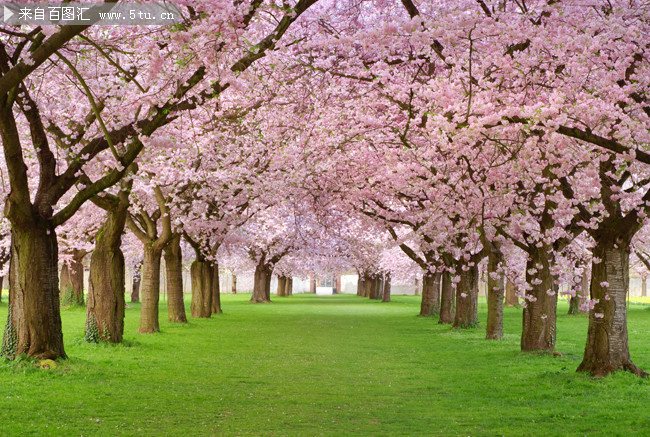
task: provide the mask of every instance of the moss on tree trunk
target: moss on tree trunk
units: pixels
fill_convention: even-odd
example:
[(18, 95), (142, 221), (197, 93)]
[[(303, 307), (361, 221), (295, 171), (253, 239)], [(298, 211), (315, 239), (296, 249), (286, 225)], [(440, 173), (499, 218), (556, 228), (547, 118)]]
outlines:
[(37, 222), (31, 226), (12, 227), (10, 271), (9, 312), (1, 354), (10, 359), (14, 359), (16, 355), (23, 354), (40, 359), (66, 358), (63, 342), (59, 304), (58, 249), (55, 231), (48, 223)]
[(61, 300), (61, 304), (65, 306), (73, 305), (80, 306), (84, 306), (84, 292), (83, 281), (84, 273), (83, 258), (86, 254), (86, 251), (81, 251), (77, 250), (72, 253), (72, 257), (68, 262), (64, 262), (61, 271), (60, 280)]

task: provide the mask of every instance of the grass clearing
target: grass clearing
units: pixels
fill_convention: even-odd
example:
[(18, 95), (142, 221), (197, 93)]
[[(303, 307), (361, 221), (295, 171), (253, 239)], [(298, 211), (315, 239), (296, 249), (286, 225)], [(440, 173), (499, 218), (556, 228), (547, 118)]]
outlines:
[[(83, 342), (84, 308), (62, 309), (66, 350), (71, 358), (60, 362), (55, 370), (42, 370), (30, 363), (0, 363), (0, 435), (105, 435), (198, 436), (228, 434), (283, 435), (340, 435), (344, 434), (385, 435), (623, 435), (647, 433), (650, 428), (650, 380), (622, 373), (599, 380), (575, 372), (585, 347), (587, 320), (585, 316), (566, 316), (566, 303), (559, 304), (557, 349), (562, 357), (519, 353), (521, 309), (505, 308), (505, 340), (498, 342), (484, 340), (484, 328), (457, 331), (437, 324), (437, 319), (417, 318), (419, 296), (394, 296), (392, 303), (386, 304), (348, 295), (327, 296), (301, 295), (274, 299), (273, 304), (248, 304), (249, 295), (222, 295), (224, 314), (205, 320), (191, 319), (189, 325), (168, 324), (165, 305), (161, 306), (161, 334), (137, 335), (139, 304), (127, 308), (124, 345), (91, 345)], [(634, 304), (629, 311), (630, 347), (633, 361), (646, 370), (650, 369), (650, 308)], [(0, 306), (0, 320), (6, 320), (6, 299)], [(479, 308), (483, 327), (487, 310), (483, 301)]]

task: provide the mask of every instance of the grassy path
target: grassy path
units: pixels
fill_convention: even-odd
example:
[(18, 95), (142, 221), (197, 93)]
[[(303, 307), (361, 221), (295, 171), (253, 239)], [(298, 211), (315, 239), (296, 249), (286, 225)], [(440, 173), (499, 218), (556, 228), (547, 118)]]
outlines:
[[(166, 307), (161, 308), (161, 335), (137, 335), (138, 306), (127, 309), (126, 344), (122, 346), (90, 345), (83, 342), (84, 309), (63, 309), (66, 349), (71, 358), (54, 370), (41, 370), (28, 363), (18, 366), (0, 362), (0, 435), (166, 435), (173, 436), (238, 435), (458, 435), (626, 435), (650, 433), (650, 382), (622, 373), (599, 381), (575, 373), (585, 343), (586, 317), (558, 317), (558, 349), (563, 357), (527, 355), (518, 352), (521, 309), (506, 309), (505, 339), (501, 342), (486, 342), (482, 328), (455, 332), (431, 319), (417, 318), (418, 297), (397, 296), (390, 305), (351, 296), (318, 297), (311, 295), (276, 298), (272, 305), (247, 304), (248, 295), (223, 296), (225, 314), (179, 327), (166, 322)], [(647, 371), (650, 367), (650, 309), (633, 306), (630, 312), (630, 338), (633, 360)], [(6, 301), (0, 307), (0, 320), (6, 320)], [(485, 305), (480, 305), (482, 322), (484, 326)]]

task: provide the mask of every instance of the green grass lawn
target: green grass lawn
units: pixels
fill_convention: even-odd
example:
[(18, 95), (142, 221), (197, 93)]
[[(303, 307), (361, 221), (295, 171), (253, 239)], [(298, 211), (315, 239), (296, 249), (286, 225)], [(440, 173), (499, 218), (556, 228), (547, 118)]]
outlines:
[[(93, 345), (83, 342), (84, 309), (62, 309), (66, 350), (70, 357), (53, 370), (41, 370), (29, 363), (0, 363), (0, 435), (76, 435), (199, 436), (228, 434), (279, 435), (617, 435), (650, 434), (650, 380), (619, 373), (599, 380), (575, 373), (585, 343), (587, 320), (584, 316), (566, 316), (566, 303), (559, 307), (557, 348), (562, 357), (532, 355), (519, 353), (520, 309), (505, 309), (505, 340), (486, 342), (483, 328), (458, 331), (437, 324), (437, 320), (417, 317), (419, 297), (397, 295), (389, 305), (353, 296), (329, 296), (299, 295), (275, 299), (273, 304), (248, 304), (249, 295), (226, 295), (222, 299), (225, 313), (207, 320), (191, 320), (187, 326), (166, 323), (166, 306), (161, 308), (161, 334), (137, 335), (139, 305), (126, 309), (125, 345)], [(650, 371), (650, 309), (632, 305), (629, 315), (630, 347), (634, 363)], [(0, 320), (6, 320), (6, 299), (0, 306)], [(483, 326), (486, 318), (484, 301), (480, 307)]]

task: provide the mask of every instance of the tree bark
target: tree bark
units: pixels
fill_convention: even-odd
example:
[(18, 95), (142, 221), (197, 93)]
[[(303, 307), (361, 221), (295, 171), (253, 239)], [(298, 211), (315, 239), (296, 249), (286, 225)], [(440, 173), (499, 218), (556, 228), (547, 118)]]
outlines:
[(390, 273), (386, 273), (386, 274), (383, 286), (383, 293), (382, 302), (390, 302), (391, 300), (391, 277)]
[(426, 317), (439, 314), (440, 310), (440, 281), (441, 275), (438, 273), (432, 273), (426, 270), (423, 275), (422, 286), (422, 294), (420, 316)]
[(486, 339), (499, 340), (503, 339), (503, 307), (505, 290), (505, 279), (503, 273), (497, 271), (504, 260), (503, 255), (498, 246), (494, 243), (490, 243), (488, 252), (487, 281), (487, 304), (488, 308), (486, 332)]
[(612, 238), (603, 238), (598, 240), (593, 250), (594, 257), (599, 258), (601, 262), (592, 264), (591, 288), (590, 286), (591, 299), (599, 301), (590, 312), (587, 341), (583, 360), (577, 371), (588, 372), (595, 377), (602, 377), (619, 370), (625, 370), (641, 376), (648, 374), (632, 363), (629, 352), (627, 331), (626, 298), (629, 291), (629, 261), (628, 242), (622, 242)]
[(212, 272), (212, 279), (211, 292), (212, 296), (211, 301), (211, 310), (212, 314), (222, 314), (223, 312), (221, 307), (220, 292), (219, 267), (217, 263), (211, 264)]
[(527, 292), (523, 314), (521, 345), (521, 351), (540, 351), (553, 352), (555, 344), (556, 334), (557, 284), (550, 271), (549, 246), (545, 245), (539, 248), (533, 246), (526, 265), (526, 281), (532, 288)]
[(152, 333), (159, 332), (159, 322), (158, 318), (159, 308), (160, 282), (160, 270), (162, 253), (162, 249), (157, 248), (154, 243), (144, 243), (144, 253), (141, 286), (141, 302), (142, 300), (139, 333)]
[(292, 278), (291, 276), (287, 278), (287, 282), (286, 289), (287, 296), (289, 296), (293, 295), (293, 276)]
[(579, 305), (577, 292), (576, 291), (576, 296), (570, 296), (569, 299), (569, 304), (568, 315), (575, 315), (579, 314)]
[(168, 321), (173, 322), (186, 323), (187, 319), (184, 304), (183, 284), (182, 275), (182, 253), (180, 243), (181, 238), (179, 234), (175, 234), (170, 240), (164, 251), (164, 255), (166, 272), (168, 303)]
[(194, 318), (210, 318), (212, 313), (212, 289), (213, 273), (210, 265), (207, 261), (195, 260), (191, 266), (191, 286), (192, 290), (191, 309), (191, 316)]
[(61, 271), (60, 285), (61, 295), (61, 305), (73, 305), (84, 306), (84, 296), (83, 279), (84, 273), (83, 258), (86, 254), (86, 251), (81, 251), (75, 250), (72, 255), (72, 259), (67, 263), (63, 263)]
[(271, 302), (270, 297), (270, 282), (273, 268), (261, 262), (257, 264), (255, 271), (253, 294), (251, 298), (251, 302), (258, 303), (267, 303)]
[(116, 343), (122, 343), (124, 326), (125, 288), (125, 265), (124, 258), (121, 248), (121, 237), (124, 230), (128, 204), (128, 193), (120, 193), (118, 206), (108, 211), (106, 221), (97, 233), (95, 247), (91, 256), (88, 295), (85, 340), (97, 342), (101, 340)]
[(286, 296), (286, 278), (283, 276), (278, 276), (277, 296)]
[(468, 266), (466, 271), (460, 265), (460, 281), (457, 285), (456, 292), (456, 309), (453, 328), (469, 328), (478, 326), (478, 266), (475, 262), (472, 266)]
[(439, 324), (451, 324), (454, 322), (455, 314), (455, 295), (449, 272), (446, 271), (441, 274), (441, 302)]
[(516, 294), (515, 289), (514, 283), (508, 280), (506, 280), (505, 298), (505, 302), (506, 306), (511, 307), (518, 307), (519, 305), (518, 298)]
[(234, 274), (232, 274), (232, 286), (231, 290), (233, 294), (237, 294), (237, 276)]
[(364, 273), (360, 273), (357, 285), (357, 296), (364, 297), (365, 297), (366, 291), (366, 283), (368, 279), (366, 274)]
[(141, 275), (141, 267), (142, 263), (138, 262), (133, 270), (132, 277), (132, 282), (131, 303), (140, 303), (140, 296), (139, 291), (140, 293)]
[(30, 225), (12, 227), (8, 318), (5, 330), (2, 348), (0, 354), (8, 359), (13, 359), (18, 355), (23, 354), (40, 359), (66, 358), (63, 342), (59, 304), (58, 249), (55, 230), (48, 222), (37, 222)]

